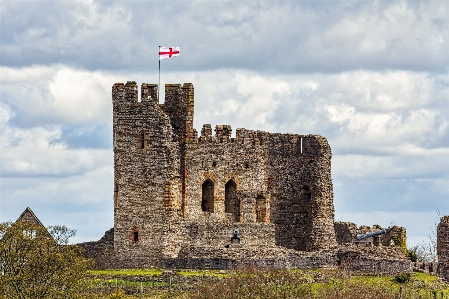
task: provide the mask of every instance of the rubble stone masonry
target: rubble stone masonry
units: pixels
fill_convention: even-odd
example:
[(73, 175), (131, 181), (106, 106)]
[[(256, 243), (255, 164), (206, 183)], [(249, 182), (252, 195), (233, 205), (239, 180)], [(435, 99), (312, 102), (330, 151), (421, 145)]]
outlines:
[[(319, 135), (277, 134), (238, 128), (233, 139), (231, 126), (204, 124), (199, 136), (193, 126), (194, 114), (194, 88), (192, 84), (165, 84), (165, 103), (159, 105), (157, 84), (141, 84), (141, 101), (138, 101), (138, 85), (130, 80), (126, 84), (117, 83), (112, 87), (114, 159), (114, 252), (105, 267), (151, 267), (172, 266), (234, 268), (241, 261), (279, 268), (306, 264), (312, 261), (320, 265), (337, 265), (341, 256), (354, 251), (337, 251), (336, 231), (339, 240), (349, 241), (353, 228), (334, 225), (333, 189), (331, 175), (331, 149), (326, 139)], [(230, 244), (230, 238), (237, 229), (241, 244)], [(407, 269), (408, 265), (397, 260), (399, 269)]]

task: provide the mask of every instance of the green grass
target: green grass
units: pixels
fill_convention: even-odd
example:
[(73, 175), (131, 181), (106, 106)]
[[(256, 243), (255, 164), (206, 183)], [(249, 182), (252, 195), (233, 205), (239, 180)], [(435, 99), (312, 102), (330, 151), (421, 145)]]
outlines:
[(202, 271), (196, 270), (179, 270), (181, 271), (176, 271), (176, 274), (183, 276), (210, 276), (222, 278), (229, 276), (229, 272), (222, 272), (215, 270), (200, 270)]
[[(119, 276), (152, 276), (161, 275), (164, 270), (158, 269), (109, 269), (107, 270), (89, 270), (88, 273), (94, 276), (112, 276), (110, 277)], [(172, 270), (174, 274), (184, 276), (213, 276), (222, 278), (228, 276), (230, 272), (225, 272), (217, 270), (193, 270), (183, 269), (181, 270)]]
[(117, 276), (121, 275), (132, 276), (148, 276), (161, 275), (163, 272), (163, 270), (157, 269), (109, 269), (107, 270), (90, 270), (87, 272), (91, 275), (102, 275)]
[[(406, 299), (442, 299), (449, 299), (449, 286), (435, 276), (419, 273), (413, 273), (408, 283), (397, 283), (394, 276), (364, 275), (335, 270), (302, 270), (298, 269), (290, 271), (245, 271), (189, 270), (173, 270), (173, 274), (183, 279), (177, 282), (174, 276), (171, 287), (166, 277), (160, 276), (163, 271), (159, 269), (128, 269), (126, 270), (93, 270), (89, 272), (92, 278), (92, 288), (97, 294), (98, 298), (125, 298), (129, 299), (142, 298), (216, 299), (233, 298), (260, 298), (269, 299), (273, 298), (324, 299), (363, 299), (367, 298), (386, 299), (395, 298)], [(113, 293), (121, 288), (125, 294), (121, 297), (117, 295), (107, 295)], [(144, 294), (139, 294), (142, 287)]]

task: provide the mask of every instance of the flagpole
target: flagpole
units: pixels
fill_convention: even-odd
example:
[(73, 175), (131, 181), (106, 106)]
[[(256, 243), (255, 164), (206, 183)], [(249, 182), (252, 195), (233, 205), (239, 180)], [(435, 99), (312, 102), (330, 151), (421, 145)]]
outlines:
[(158, 53), (159, 57), (159, 75), (158, 90), (158, 103), (160, 103), (159, 97), (160, 91), (160, 64), (161, 66), (160, 61), (161, 61), (160, 56), (160, 50), (161, 46), (159, 46), (159, 55)]

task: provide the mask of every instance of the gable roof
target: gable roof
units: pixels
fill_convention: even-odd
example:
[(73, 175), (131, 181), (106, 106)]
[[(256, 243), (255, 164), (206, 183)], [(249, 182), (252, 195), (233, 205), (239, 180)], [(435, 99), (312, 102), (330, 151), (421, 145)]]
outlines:
[(21, 221), (25, 221), (41, 226), (45, 228), (44, 226), (33, 212), (28, 206), (16, 221), (17, 222)]

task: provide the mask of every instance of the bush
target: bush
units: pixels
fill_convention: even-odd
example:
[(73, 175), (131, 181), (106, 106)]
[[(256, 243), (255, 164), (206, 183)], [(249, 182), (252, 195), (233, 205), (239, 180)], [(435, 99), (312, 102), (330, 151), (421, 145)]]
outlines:
[(407, 249), (407, 255), (408, 259), (409, 259), (413, 262), (417, 262), (418, 260), (418, 254), (417, 252), (418, 248), (419, 247), (415, 246), (409, 249)]
[(108, 299), (122, 299), (126, 298), (126, 296), (123, 291), (120, 288), (118, 289), (114, 292), (109, 295)]
[(8, 299), (21, 298), (85, 298), (87, 270), (91, 263), (81, 256), (83, 248), (68, 244), (68, 240), (76, 232), (63, 226), (55, 226), (48, 229), (28, 222), (23, 221), (14, 223), (0, 223), (0, 271), (1, 275), (0, 284), (0, 294), (5, 294)]
[(411, 277), (411, 273), (407, 272), (403, 272), (401, 273), (396, 275), (394, 279), (397, 283), (402, 283), (400, 284), (408, 283), (410, 281)]

